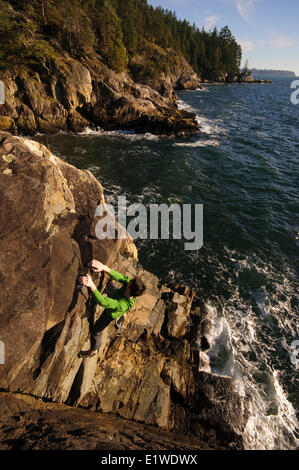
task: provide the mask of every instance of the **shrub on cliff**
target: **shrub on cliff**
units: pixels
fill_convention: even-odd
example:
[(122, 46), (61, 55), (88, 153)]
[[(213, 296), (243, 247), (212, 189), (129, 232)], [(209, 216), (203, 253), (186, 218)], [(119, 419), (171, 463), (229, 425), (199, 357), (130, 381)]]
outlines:
[(27, 65), (45, 61), (54, 57), (55, 51), (48, 41), (44, 40), (38, 32), (38, 26), (32, 19), (21, 12), (15, 11), (9, 3), (1, 0), (0, 3), (0, 65), (2, 69), (9, 68), (16, 65)]
[(57, 1), (53, 2), (48, 2), (47, 14), (46, 19), (47, 23), (44, 29), (49, 31), (50, 35), (56, 37), (67, 52), (74, 57), (78, 58), (83, 55), (89, 55), (93, 53), (93, 48), (96, 42), (96, 39), (93, 31), (91, 22), (88, 16), (81, 7), (79, 0), (64, 0), (64, 2)]

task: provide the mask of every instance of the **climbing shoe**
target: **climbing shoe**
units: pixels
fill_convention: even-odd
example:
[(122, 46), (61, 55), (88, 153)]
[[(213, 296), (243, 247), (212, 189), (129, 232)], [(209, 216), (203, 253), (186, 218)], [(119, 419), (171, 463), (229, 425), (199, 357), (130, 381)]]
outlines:
[(115, 327), (119, 330), (121, 330), (123, 326), (124, 322), (124, 316), (117, 318), (115, 323)]
[(78, 355), (78, 358), (88, 357), (92, 357), (96, 355), (96, 352), (92, 351), (80, 351)]

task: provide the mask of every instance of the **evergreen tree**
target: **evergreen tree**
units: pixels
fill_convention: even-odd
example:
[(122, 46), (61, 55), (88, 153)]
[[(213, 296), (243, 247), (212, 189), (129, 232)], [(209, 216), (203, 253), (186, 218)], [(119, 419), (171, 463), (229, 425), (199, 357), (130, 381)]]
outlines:
[[(57, 48), (66, 51), (75, 58), (98, 55), (110, 67), (118, 71), (130, 68), (135, 56), (149, 52), (158, 74), (160, 57), (155, 56), (156, 48), (171, 49), (184, 56), (197, 73), (204, 77), (212, 71), (233, 74), (240, 72), (242, 53), (241, 48), (227, 25), (219, 31), (215, 28), (211, 31), (199, 30), (195, 24), (191, 24), (186, 20), (178, 20), (175, 13), (161, 7), (155, 8), (144, 0), (63, 0), (14, 0), (6, 1), (0, 0), (0, 57), (5, 57), (5, 61), (16, 62), (33, 56), (34, 60), (42, 60), (37, 56), (50, 55), (54, 52), (49, 41), (55, 39)], [(160, 62), (160, 70), (165, 65)]]

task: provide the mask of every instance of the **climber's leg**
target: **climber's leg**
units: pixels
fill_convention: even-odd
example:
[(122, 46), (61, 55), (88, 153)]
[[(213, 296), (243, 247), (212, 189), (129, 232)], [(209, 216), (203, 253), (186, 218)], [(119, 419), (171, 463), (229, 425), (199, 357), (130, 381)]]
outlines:
[(97, 351), (101, 347), (102, 343), (102, 334), (104, 329), (114, 320), (111, 316), (109, 312), (110, 311), (105, 310), (104, 311), (101, 316), (94, 325), (92, 329), (91, 336), (91, 346), (89, 351), (82, 351), (79, 353), (79, 357), (91, 357), (95, 355)]
[(105, 328), (113, 321), (113, 319), (110, 314), (107, 310), (105, 310), (95, 324), (92, 330), (91, 339), (91, 351), (94, 351), (99, 350), (102, 344), (102, 333)]

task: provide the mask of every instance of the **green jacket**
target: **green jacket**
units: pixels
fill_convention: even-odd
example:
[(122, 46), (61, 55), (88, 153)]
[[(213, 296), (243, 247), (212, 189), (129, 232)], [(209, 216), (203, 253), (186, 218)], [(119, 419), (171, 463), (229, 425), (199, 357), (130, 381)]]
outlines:
[(124, 293), (126, 289), (127, 284), (130, 280), (130, 277), (121, 274), (111, 269), (109, 273), (112, 279), (119, 282), (123, 284), (123, 287), (119, 289), (116, 293), (117, 298), (111, 298), (104, 296), (100, 293), (98, 289), (93, 292), (96, 302), (110, 311), (111, 317), (114, 319), (118, 318), (122, 316), (133, 306), (136, 301), (136, 296), (131, 299), (124, 297)]

